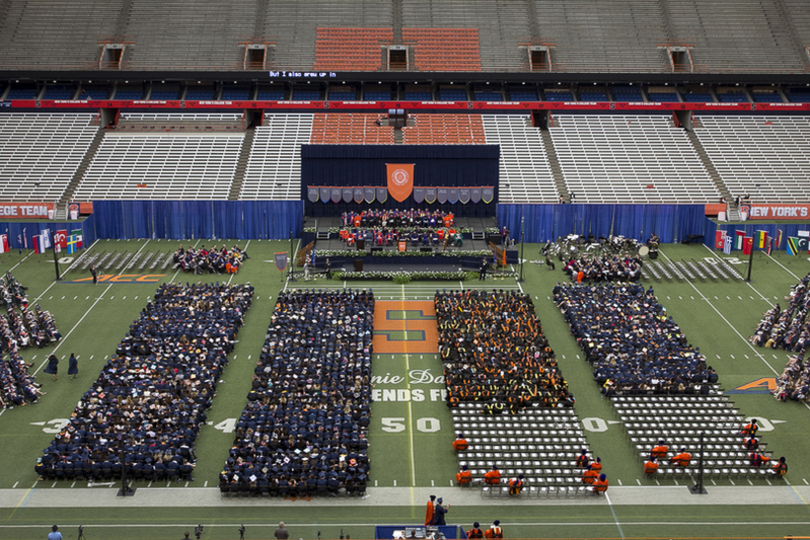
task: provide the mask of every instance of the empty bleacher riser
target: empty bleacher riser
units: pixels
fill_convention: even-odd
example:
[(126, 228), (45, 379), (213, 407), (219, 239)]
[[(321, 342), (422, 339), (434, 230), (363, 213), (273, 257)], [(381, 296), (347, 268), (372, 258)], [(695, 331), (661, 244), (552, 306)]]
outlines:
[(92, 162), (100, 146), (104, 136), (105, 131), (103, 128), (99, 128), (94, 136), (90, 145), (86, 153), (79, 166), (74, 173), (66, 189), (56, 205), (57, 210), (56, 215), (56, 219), (67, 219), (66, 208), (68, 203), (73, 197), (74, 194), (89, 166)]
[(559, 193), (563, 196), (565, 201), (570, 203), (569, 196), (569, 192), (567, 188), (561, 168), (552, 140), (551, 136), (548, 130), (539, 128), (545, 147), (550, 169), (552, 173), (555, 185)]
[[(691, 129), (686, 131), (687, 137), (695, 150), (701, 162), (705, 168), (720, 194), (724, 197), (726, 201), (733, 201), (733, 196), (728, 188), (723, 181), (720, 175), (699, 140), (694, 131)], [(693, 129), (700, 129), (699, 127)]]
[(233, 180), (228, 198), (228, 200), (238, 200), (244, 180), (250, 154), (252, 150), (252, 146), (255, 134), (255, 130), (252, 126), (246, 129), (241, 148), (239, 157), (235, 171)]

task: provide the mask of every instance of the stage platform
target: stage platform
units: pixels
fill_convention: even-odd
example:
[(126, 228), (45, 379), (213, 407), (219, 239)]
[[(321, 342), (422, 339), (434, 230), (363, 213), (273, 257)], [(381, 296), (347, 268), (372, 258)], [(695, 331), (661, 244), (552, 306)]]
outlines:
[[(497, 222), (495, 218), (458, 217), (454, 219), (454, 228), (462, 232), (463, 244), (459, 246), (449, 245), (445, 249), (442, 241), (435, 245), (423, 245), (420, 241), (417, 246), (407, 239), (406, 251), (396, 255), (392, 254), (399, 251), (399, 245), (377, 246), (367, 240), (362, 250), (355, 246), (348, 246), (346, 242), (340, 238), (339, 232), (343, 227), (340, 217), (310, 217), (305, 220), (305, 230), (314, 231), (303, 234), (303, 247), (313, 246), (316, 252), (353, 252), (351, 256), (330, 256), (331, 270), (371, 270), (376, 271), (423, 270), (440, 271), (479, 270), (483, 256), (458, 255), (457, 252), (486, 251), (491, 253), (491, 243), (501, 248), (501, 236), (497, 231)], [(513, 264), (518, 262), (518, 249), (512, 248), (506, 251), (508, 264)], [(325, 257), (316, 256), (315, 271), (321, 271), (325, 266)], [(486, 256), (491, 261), (492, 255)]]

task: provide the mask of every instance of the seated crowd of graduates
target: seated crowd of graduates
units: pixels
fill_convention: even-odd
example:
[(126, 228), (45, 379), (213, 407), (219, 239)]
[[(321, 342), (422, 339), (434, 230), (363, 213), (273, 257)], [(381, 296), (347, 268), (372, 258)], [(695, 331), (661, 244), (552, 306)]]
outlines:
[(367, 434), (370, 421), (372, 336), (374, 297), (372, 292), (346, 290), (338, 292), (311, 291), (283, 292), (279, 295), (255, 371), (247, 403), (237, 423), (235, 440), (220, 477), (220, 489), (224, 492), (242, 492), (294, 497), (335, 494), (344, 490), (349, 494), (365, 493), (369, 467)]
[(0, 300), (6, 307), (6, 316), (0, 315), (0, 407), (14, 407), (36, 401), (43, 393), (39, 390), (40, 386), (29, 372), (30, 364), (25, 362), (19, 353), (20, 349), (34, 345), (42, 347), (62, 339), (51, 314), (36, 305), (34, 309), (30, 310), (25, 289), (9, 271), (0, 281)]
[(181, 244), (174, 254), (173, 261), (185, 272), (189, 272), (199, 275), (204, 273), (229, 274), (237, 273), (243, 262), (249, 258), (247, 254), (236, 245), (229, 251), (224, 243), (218, 250), (215, 245), (209, 250), (204, 245), (197, 249), (193, 247), (185, 249)]
[(84, 393), (69, 420), (46, 449), (36, 465), (36, 472), (42, 477), (71, 479), (80, 476), (90, 479), (115, 478), (121, 475), (123, 463), (130, 477), (147, 480), (180, 479), (192, 480), (194, 452), (193, 448), (200, 427), (205, 424), (217, 383), (228, 361), (227, 354), (232, 350), (245, 313), (252, 303), (253, 289), (250, 285), (200, 284), (192, 285), (168, 284), (161, 285), (105, 365), (90, 389)]
[(571, 258), (564, 268), (564, 272), (570, 276), (571, 280), (580, 283), (584, 281), (592, 283), (610, 281), (636, 282), (640, 279), (643, 262), (640, 257), (601, 256), (597, 257), (582, 256), (578, 258)]
[(521, 408), (531, 405), (546, 407), (572, 406), (574, 401), (561, 374), (555, 357), (536, 317), (530, 296), (514, 291), (486, 291), (467, 290), (436, 293), (434, 300), (439, 332), (439, 353), (443, 363), (449, 406), (454, 406), (461, 402), (482, 402), (486, 413), (497, 414), (506, 411), (516, 414)]
[(395, 209), (391, 210), (367, 210), (359, 212), (352, 211), (343, 213), (341, 219), (342, 227), (367, 228), (389, 228), (398, 229), (405, 228), (409, 229), (418, 227), (431, 229), (448, 228), (452, 227), (454, 223), (454, 214), (450, 212), (444, 212), (437, 210), (432, 212), (421, 209)]
[(801, 281), (792, 287), (789, 295), (785, 298), (788, 302), (788, 307), (783, 311), (778, 303), (771, 309), (765, 312), (762, 319), (754, 333), (750, 338), (751, 342), (757, 346), (784, 350), (796, 352), (802, 355), (810, 342), (810, 319), (807, 315), (810, 308), (810, 295), (808, 291), (810, 287), (810, 272)]
[(773, 393), (774, 397), (779, 401), (786, 401), (790, 400), (799, 401), (810, 401), (810, 362), (803, 361), (802, 355), (794, 355), (790, 359), (783, 372), (777, 379)]
[(612, 284), (589, 286), (558, 284), (553, 290), (555, 302), (564, 314), (573, 334), (592, 366), (594, 377), (607, 395), (621, 394), (700, 394), (708, 392), (708, 385), (717, 382), (717, 375), (697, 348), (692, 347), (679, 327), (666, 313), (666, 309), (658, 303), (652, 290), (645, 291), (641, 284)]

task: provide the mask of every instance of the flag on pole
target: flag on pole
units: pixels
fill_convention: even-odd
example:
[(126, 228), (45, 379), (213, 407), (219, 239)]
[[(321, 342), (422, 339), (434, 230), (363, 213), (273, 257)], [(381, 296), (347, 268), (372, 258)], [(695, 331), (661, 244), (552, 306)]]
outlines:
[(28, 249), (28, 241), (27, 237), (26, 228), (23, 228), (23, 234), (22, 232), (23, 242), (23, 247), (26, 249)]
[(274, 257), (275, 265), (278, 270), (282, 272), (286, 270), (288, 262), (288, 256), (287, 252), (275, 252)]
[(745, 237), (743, 240), (743, 254), (746, 255), (751, 255), (753, 248), (754, 242), (754, 238), (752, 237)]
[(787, 255), (793, 256), (799, 254), (798, 245), (799, 237), (787, 237), (786, 249)]
[(765, 249), (767, 243), (768, 235), (767, 231), (759, 230), (755, 232), (754, 239), (756, 249)]
[(716, 232), (715, 245), (715, 249), (719, 249), (720, 250), (724, 249), (725, 237), (726, 239), (725, 231), (721, 230), (717, 230)]
[(9, 252), (8, 234), (2, 234), (4, 235), (0, 235), (0, 253), (5, 253)]
[(723, 250), (724, 254), (730, 255), (732, 250), (732, 244), (731, 237), (729, 236), (725, 236), (724, 241)]
[(54, 243), (57, 248), (65, 249), (67, 245), (67, 229), (57, 230), (54, 236)]
[(79, 235), (72, 235), (68, 237), (67, 244), (67, 253), (71, 254), (75, 253), (79, 249), (83, 247), (82, 241), (82, 237)]
[(782, 248), (781, 247), (783, 236), (783, 231), (780, 229), (778, 229), (774, 248), (778, 250)]
[(774, 238), (770, 237), (767, 239), (766, 254), (770, 256), (772, 251), (773, 243)]
[(735, 239), (734, 248), (735, 250), (739, 250), (743, 249), (743, 240), (745, 236), (745, 231), (743, 230), (736, 230), (735, 233)]
[(33, 245), (33, 249), (35, 253), (45, 253), (46, 249), (44, 245), (43, 235), (35, 235), (32, 237)]
[(43, 244), (44, 249), (48, 249), (51, 247), (50, 230), (51, 229), (47, 228), (42, 230), (40, 235), (42, 246)]

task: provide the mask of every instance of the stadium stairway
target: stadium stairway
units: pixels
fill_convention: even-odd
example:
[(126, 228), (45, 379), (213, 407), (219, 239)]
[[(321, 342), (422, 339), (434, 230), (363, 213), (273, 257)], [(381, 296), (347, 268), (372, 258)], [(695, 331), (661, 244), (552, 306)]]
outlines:
[(99, 127), (84, 157), (72, 177), (67, 187), (56, 204), (55, 220), (68, 220), (67, 207), (89, 166), (93, 161), (103, 139), (105, 131), (103, 128)]
[[(686, 134), (688, 139), (695, 150), (700, 160), (714, 184), (715, 184), (719, 192), (726, 201), (733, 201), (733, 196), (728, 188), (723, 181), (720, 175), (700, 142), (693, 129), (686, 129)], [(739, 219), (739, 214), (737, 213), (737, 222)], [(731, 221), (731, 214), (729, 218)]]
[(550, 169), (553, 175), (555, 186), (564, 199), (566, 203), (571, 203), (569, 191), (567, 188), (560, 164), (555, 150), (550, 132), (546, 129), (541, 128), (540, 133), (545, 147)]
[(238, 200), (244, 180), (248, 162), (252, 147), (255, 135), (255, 129), (251, 126), (246, 129), (233, 179), (228, 197), (228, 200)]

